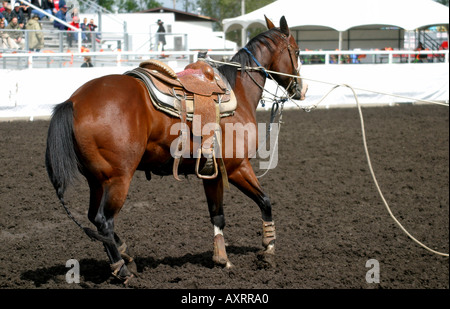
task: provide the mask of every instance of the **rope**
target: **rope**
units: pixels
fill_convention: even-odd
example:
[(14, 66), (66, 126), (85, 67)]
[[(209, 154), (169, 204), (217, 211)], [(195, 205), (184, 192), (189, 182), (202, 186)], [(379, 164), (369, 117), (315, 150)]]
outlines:
[[(370, 92), (413, 100), (413, 101), (448, 106), (449, 104), (428, 100), (415, 99), (413, 98), (382, 92), (366, 89), (356, 88), (346, 84), (338, 84), (301, 77), (299, 77), (306, 80), (328, 84), (335, 86), (319, 100), (319, 102), (312, 106), (304, 109), (304, 110), (309, 111), (312, 109), (317, 107), (331, 92), (340, 87), (345, 87), (350, 89), (354, 95), (360, 118), (364, 150), (371, 175), (380, 196), (389, 214), (394, 221), (407, 236), (419, 245), (432, 253), (442, 256), (448, 257), (449, 253), (443, 253), (430, 248), (415, 238), (408, 232), (394, 215), (391, 210), (390, 207), (385, 198), (378, 183), (377, 179), (373, 170), (371, 161), (367, 145), (363, 115), (358, 97), (355, 90)], [(256, 70), (263, 70), (268, 73), (281, 75), (291, 77), (298, 78), (298, 76), (264, 69), (259, 67), (255, 68), (248, 67), (245, 69)], [(240, 67), (242, 66), (237, 63), (230, 63), (213, 60), (208, 60), (216, 63)], [(279, 131), (275, 143), (278, 144)], [(262, 177), (269, 171), (267, 170), (264, 174), (258, 177)], [(272, 155), (270, 160), (272, 162)]]
[(340, 86), (350, 88), (353, 93), (354, 97), (356, 101), (359, 114), (361, 122), (362, 135), (364, 148), (369, 168), (371, 174), (376, 187), (381, 198), (389, 214), (397, 225), (403, 230), (403, 232), (415, 242), (427, 250), (438, 255), (449, 257), (449, 253), (443, 253), (432, 249), (427, 246), (418, 240), (409, 233), (397, 219), (393, 214), (381, 190), (374, 172), (372, 166), (369, 154), (367, 145), (365, 132), (364, 121), (362, 112), (358, 97), (356, 93), (354, 88), (348, 85), (344, 84), (343, 85), (335, 86), (327, 95), (332, 91), (336, 89)]
[[(445, 106), (449, 107), (449, 104), (431, 100), (426, 100), (414, 98), (406, 96), (403, 96), (391, 93), (384, 92), (368, 89), (362, 88), (352, 87), (352, 89), (366, 92), (370, 92), (384, 95), (396, 97), (418, 102), (433, 104)], [(300, 78), (306, 80), (336, 86), (343, 86), (340, 84), (334, 83), (321, 80), (312, 79), (307, 77), (302, 76), (298, 76), (290, 74), (284, 73), (268, 70), (262, 67), (258, 66), (259, 67), (245, 67), (246, 70), (263, 70), (268, 73), (284, 76), (296, 78)], [(241, 68), (241, 64), (234, 62), (225, 62), (209, 59), (207, 60), (218, 64), (233, 66), (236, 67)]]

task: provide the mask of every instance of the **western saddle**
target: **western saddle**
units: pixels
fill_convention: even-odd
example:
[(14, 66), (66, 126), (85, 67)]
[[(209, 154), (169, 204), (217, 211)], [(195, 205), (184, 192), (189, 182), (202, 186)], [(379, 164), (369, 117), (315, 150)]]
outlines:
[[(224, 164), (220, 154), (216, 157), (216, 153), (221, 154), (221, 137), (218, 128), (220, 118), (233, 115), (237, 105), (235, 95), (226, 79), (222, 77), (220, 73), (203, 60), (199, 58), (197, 62), (188, 65), (182, 72), (176, 73), (163, 62), (156, 60), (149, 60), (141, 63), (139, 67), (125, 73), (142, 81), (147, 88), (155, 108), (181, 120), (181, 128), (176, 149), (171, 153), (174, 157), (173, 172), (175, 179), (180, 180), (178, 176), (178, 167), (183, 156), (190, 156), (190, 149), (188, 155), (184, 146), (190, 133), (185, 121), (192, 121), (192, 133), (194, 137), (194, 148), (198, 152), (193, 154), (196, 159), (195, 172), (198, 177), (204, 179), (212, 179), (217, 178), (219, 167), (226, 184), (228, 183)], [(200, 160), (203, 155), (207, 160), (200, 171)], [(195, 144), (196, 140), (201, 140), (201, 145)], [(214, 124), (213, 128), (209, 127)]]

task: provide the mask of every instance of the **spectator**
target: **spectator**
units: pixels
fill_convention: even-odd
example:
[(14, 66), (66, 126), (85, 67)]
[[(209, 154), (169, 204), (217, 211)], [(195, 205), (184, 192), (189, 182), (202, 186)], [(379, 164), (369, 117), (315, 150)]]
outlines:
[[(157, 35), (157, 42), (158, 50), (164, 51), (164, 46), (166, 45), (165, 32), (166, 32), (164, 27), (163, 24), (164, 24), (159, 18), (157, 22), (158, 26)], [(161, 48), (160, 46), (161, 44)]]
[(87, 41), (87, 36), (86, 31), (88, 31), (88, 27), (87, 18), (84, 18), (83, 21), (84, 22), (80, 24), (80, 28), (82, 31), (82, 39), (85, 44), (88, 40)]
[(6, 9), (6, 7), (9, 3), (9, 1), (2, 1), (2, 7), (0, 9), (0, 13), (3, 13)]
[[(24, 14), (25, 18), (31, 19), (31, 14), (32, 8), (21, 1), (16, 1), (16, 3), (21, 2), (21, 3), (20, 7), (22, 11)], [(26, 20), (23, 22), (26, 23)]]
[(94, 66), (91, 62), (91, 57), (89, 56), (85, 56), (84, 58), (84, 62), (81, 66), (81, 67), (86, 68), (94, 67)]
[(0, 12), (0, 21), (3, 21), (6, 25), (7, 22), (3, 14)]
[(18, 20), (17, 17), (13, 17), (13, 18), (6, 28), (6, 29), (10, 29), (12, 31), (9, 31), (9, 35), (14, 41), (20, 49), (24, 49), (24, 44), (23, 33), (22, 28), (23, 30), (23, 25), (18, 24)]
[[(96, 25), (95, 24), (93, 19), (91, 19), (88, 25), (88, 27), (89, 31), (94, 32), (95, 32), (98, 26)], [(99, 44), (100, 42), (100, 35), (97, 33), (95, 33), (95, 39)], [(89, 36), (89, 40), (90, 39), (92, 43), (94, 39), (94, 37), (91, 33)]]
[[(63, 21), (66, 21), (67, 6), (65, 3), (65, 2), (62, 4), (63, 1), (60, 1), (60, 8), (58, 12), (56, 13), (55, 17)], [(55, 28), (59, 29), (60, 30), (67, 30), (67, 27), (64, 25), (60, 23), (55, 19), (53, 24)]]
[[(52, 14), (53, 2), (52, 0), (32, 0), (31, 3), (37, 7), (41, 9), (51, 15)], [(47, 16), (41, 12), (33, 8), (31, 12), (32, 14), (36, 14), (39, 15), (39, 18), (42, 19)]]
[(62, 1), (58, 0), (53, 0), (53, 15), (57, 15), (55, 14), (59, 11), (60, 7), (60, 2)]
[(28, 44), (29, 48), (29, 50), (39, 52), (44, 46), (44, 37), (41, 24), (39, 22), (39, 15), (35, 14), (33, 14), (31, 19), (30, 19), (26, 25), (26, 29), (29, 30), (34, 30), (29, 32), (28, 38), (29, 42)]
[(12, 8), (11, 4), (8, 3), (6, 7), (5, 6), (5, 10), (2, 13), (6, 21), (6, 24), (9, 24), (11, 22), (12, 18)]
[(18, 23), (24, 25), (25, 25), (26, 22), (25, 15), (23, 12), (22, 8), (21, 8), (19, 3), (17, 2), (16, 1), (14, 5), (14, 9), (11, 13), (11, 20), (15, 15), (18, 19)]
[(18, 47), (17, 45), (14, 41), (8, 34), (10, 32), (5, 31), (5, 22), (2, 20), (0, 20), (0, 49), (10, 49), (8, 48), (17, 49)]
[[(69, 47), (72, 47), (72, 42), (73, 40), (78, 41), (78, 33), (73, 31), (76, 31), (70, 28), (69, 27), (68, 37), (68, 41)], [(74, 15), (72, 18), (72, 22), (68, 23), (72, 26), (79, 29), (80, 27), (79, 21), (79, 17), (78, 15)]]

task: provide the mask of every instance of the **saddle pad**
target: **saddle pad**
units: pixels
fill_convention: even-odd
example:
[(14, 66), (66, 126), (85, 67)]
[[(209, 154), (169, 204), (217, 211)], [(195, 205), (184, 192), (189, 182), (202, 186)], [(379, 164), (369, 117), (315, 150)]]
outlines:
[[(142, 81), (146, 87), (152, 100), (152, 102), (155, 108), (176, 117), (181, 118), (181, 103), (178, 98), (185, 97), (186, 103), (186, 118), (191, 121), (194, 113), (194, 95), (185, 94), (178, 80), (174, 79), (164, 79), (164, 75), (155, 70), (149, 70), (139, 67), (129, 71), (125, 72), (124, 75), (132, 76)], [(227, 117), (233, 115), (237, 105), (237, 101), (233, 91), (228, 85), (227, 90), (229, 92), (221, 97), (221, 103), (217, 102), (219, 105), (221, 117)], [(157, 80), (161, 77), (164, 82)]]

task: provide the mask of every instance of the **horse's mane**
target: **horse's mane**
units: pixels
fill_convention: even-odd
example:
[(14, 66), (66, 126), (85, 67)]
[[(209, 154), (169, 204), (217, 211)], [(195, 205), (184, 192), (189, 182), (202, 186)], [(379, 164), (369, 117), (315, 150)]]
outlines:
[[(252, 39), (247, 43), (246, 48), (253, 54), (255, 54), (256, 50), (261, 48), (262, 46), (266, 46), (270, 52), (273, 52), (273, 46), (277, 46), (277, 41), (281, 36), (281, 32), (279, 28), (273, 28), (269, 30), (260, 34)], [(236, 80), (238, 69), (237, 67), (228, 65), (221, 65), (218, 69), (228, 81), (233, 89), (234, 89)], [(255, 65), (250, 55), (245, 51), (245, 50), (241, 49), (232, 57), (231, 62), (235, 62), (240, 63), (242, 68)]]

